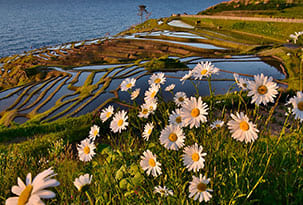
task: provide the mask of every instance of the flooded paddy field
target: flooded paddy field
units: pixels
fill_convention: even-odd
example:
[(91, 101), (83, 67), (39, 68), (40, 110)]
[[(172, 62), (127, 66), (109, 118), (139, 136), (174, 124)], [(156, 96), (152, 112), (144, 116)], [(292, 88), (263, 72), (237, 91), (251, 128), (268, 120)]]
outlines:
[[(127, 78), (136, 78), (137, 80), (135, 88), (141, 88), (141, 93), (137, 99), (137, 103), (141, 104), (144, 97), (144, 92), (149, 86), (147, 82), (153, 72), (148, 71), (145, 67), (147, 60), (138, 64), (118, 64), (98, 65), (79, 67), (66, 70), (54, 67), (58, 71), (65, 72), (67, 76), (53, 78), (35, 85), (29, 85), (4, 91), (0, 93), (0, 112), (10, 112), (14, 111), (15, 114), (12, 120), (18, 123), (23, 123), (38, 116), (40, 120), (52, 120), (67, 116), (78, 116), (89, 112), (98, 111), (105, 102), (111, 104), (114, 99), (118, 97), (120, 101), (131, 103), (129, 92), (123, 92), (118, 89), (122, 81)], [(171, 56), (170, 59), (177, 59), (186, 64), (188, 68), (187, 70), (165, 71), (166, 81), (165, 86), (172, 84), (177, 85), (173, 92), (185, 91), (188, 95), (196, 94), (192, 83), (188, 80), (183, 85), (179, 80), (200, 62), (210, 61), (216, 67), (221, 70), (218, 74), (212, 76), (212, 88), (216, 94), (225, 94), (234, 84), (233, 72), (252, 76), (256, 74), (263, 73), (276, 79), (284, 79), (285, 77), (277, 68), (267, 63), (257, 56), (232, 56), (229, 58), (219, 58), (213, 59), (196, 56), (180, 58)], [(208, 82), (203, 80), (198, 83), (199, 87), (199, 95), (204, 96), (209, 95)], [(171, 100), (174, 96), (169, 92), (162, 90), (162, 94), (165, 100)], [(114, 95), (115, 90), (118, 96)], [(247, 78), (253, 78), (248, 76)]]

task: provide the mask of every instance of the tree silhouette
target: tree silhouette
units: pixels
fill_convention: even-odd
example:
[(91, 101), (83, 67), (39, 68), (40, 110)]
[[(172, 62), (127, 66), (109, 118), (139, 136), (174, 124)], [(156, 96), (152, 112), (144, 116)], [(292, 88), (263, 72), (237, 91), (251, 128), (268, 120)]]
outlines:
[(143, 15), (145, 12), (146, 16), (145, 15), (146, 20), (147, 20), (151, 14), (151, 12), (149, 12), (146, 10), (146, 6), (144, 5), (139, 5), (139, 11), (138, 16), (140, 16), (141, 24), (143, 20)]

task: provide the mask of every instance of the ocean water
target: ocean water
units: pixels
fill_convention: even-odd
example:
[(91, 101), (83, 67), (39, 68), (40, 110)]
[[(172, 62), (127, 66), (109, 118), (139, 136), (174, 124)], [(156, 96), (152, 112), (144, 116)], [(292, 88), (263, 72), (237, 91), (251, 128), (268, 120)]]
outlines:
[(167, 17), (174, 13), (182, 13), (195, 14), (223, 0), (122, 0), (8, 0), (0, 0), (0, 57), (23, 52), (32, 49), (60, 44), (72, 41), (77, 41), (101, 37), (107, 34), (114, 35), (135, 24), (141, 23), (138, 14), (138, 5), (146, 5), (147, 12), (151, 12), (150, 18), (154, 18)]

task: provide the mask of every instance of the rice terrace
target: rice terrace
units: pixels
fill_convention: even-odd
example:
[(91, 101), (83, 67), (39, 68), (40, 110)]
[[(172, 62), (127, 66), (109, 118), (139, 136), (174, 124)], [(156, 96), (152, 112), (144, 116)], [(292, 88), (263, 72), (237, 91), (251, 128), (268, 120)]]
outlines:
[[(147, 3), (129, 1), (130, 6), (137, 5), (135, 14), (140, 22), (124, 29), (118, 27), (120, 33), (112, 35), (107, 34), (96, 38), (60, 43), (56, 41), (29, 49), (19, 48), (18, 41), (8, 40), (0, 55), (0, 203), (8, 205), (65, 204), (262, 204), (303, 204), (303, 99), (303, 0), (232, 0), (223, 2), (219, 0), (207, 2), (211, 7), (195, 5), (188, 1), (199, 13), (168, 13), (166, 17), (155, 18)], [(121, 9), (127, 10), (126, 5), (121, 1), (109, 4)], [(2, 39), (14, 37), (0, 31)], [(2, 31), (14, 31), (7, 23)], [(54, 5), (61, 7), (61, 3), (54, 1)], [(90, 11), (93, 7), (82, 7)]]

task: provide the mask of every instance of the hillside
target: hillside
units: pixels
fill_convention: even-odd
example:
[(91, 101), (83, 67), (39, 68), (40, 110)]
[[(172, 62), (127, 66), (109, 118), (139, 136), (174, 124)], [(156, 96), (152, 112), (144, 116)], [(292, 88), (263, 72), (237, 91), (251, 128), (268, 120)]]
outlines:
[(303, 18), (303, 0), (231, 0), (229, 1), (220, 3), (198, 13), (198, 14), (209, 15), (235, 16), (246, 16), (265, 17), (288, 18)]

